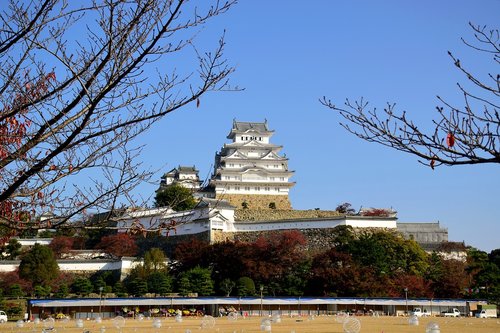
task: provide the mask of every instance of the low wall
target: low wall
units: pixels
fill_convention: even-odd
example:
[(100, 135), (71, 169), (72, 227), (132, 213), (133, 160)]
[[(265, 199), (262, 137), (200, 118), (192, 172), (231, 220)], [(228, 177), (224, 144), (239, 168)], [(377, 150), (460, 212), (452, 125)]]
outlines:
[[(132, 269), (142, 261), (137, 261), (135, 257), (123, 257), (120, 259), (114, 260), (104, 259), (82, 260), (71, 260), (67, 259), (57, 260), (60, 271), (84, 274), (91, 274), (100, 271), (119, 271), (121, 279), (128, 275), (131, 269)], [(0, 261), (0, 272), (4, 273), (12, 272), (19, 268), (20, 260), (13, 260), (11, 261)]]

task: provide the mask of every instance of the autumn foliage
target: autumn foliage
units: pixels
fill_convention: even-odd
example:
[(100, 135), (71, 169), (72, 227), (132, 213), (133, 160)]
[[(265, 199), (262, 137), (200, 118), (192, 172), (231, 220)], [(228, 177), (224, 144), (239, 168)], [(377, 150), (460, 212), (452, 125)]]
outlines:
[(127, 256), (134, 256), (138, 252), (138, 248), (136, 244), (134, 239), (129, 235), (125, 233), (119, 233), (117, 234), (103, 237), (100, 242), (96, 245), (96, 249), (100, 249), (106, 252), (118, 257)]

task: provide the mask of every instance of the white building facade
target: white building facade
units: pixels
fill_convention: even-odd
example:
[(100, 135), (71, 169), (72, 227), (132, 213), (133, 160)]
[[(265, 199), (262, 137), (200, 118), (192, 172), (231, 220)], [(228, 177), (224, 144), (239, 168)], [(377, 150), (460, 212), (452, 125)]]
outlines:
[(233, 141), (223, 146), (220, 152), (216, 154), (214, 171), (210, 183), (215, 192), (215, 198), (227, 200), (236, 207), (244, 207), (266, 209), (270, 208), (285, 209), (291, 208), (288, 196), (290, 188), (295, 184), (289, 180), (295, 172), (288, 170), (288, 158), (279, 154), (282, 146), (273, 144), (270, 140), (274, 132), (268, 128), (267, 122), (242, 122), (234, 121), (231, 130), (227, 138)]

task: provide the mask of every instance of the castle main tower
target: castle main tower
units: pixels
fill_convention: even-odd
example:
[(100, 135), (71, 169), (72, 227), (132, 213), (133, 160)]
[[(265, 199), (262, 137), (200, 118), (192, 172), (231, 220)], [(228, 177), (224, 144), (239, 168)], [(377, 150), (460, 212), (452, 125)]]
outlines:
[(239, 122), (234, 119), (231, 131), (227, 136), (232, 142), (223, 146), (220, 152), (216, 154), (214, 172), (210, 182), (211, 186), (215, 189), (215, 198), (226, 200), (238, 208), (263, 209), (292, 209), (288, 196), (290, 188), (296, 183), (288, 181), (295, 172), (288, 170), (288, 158), (278, 155), (282, 147), (269, 142), (274, 131), (268, 129), (267, 120), (263, 123), (253, 122)]

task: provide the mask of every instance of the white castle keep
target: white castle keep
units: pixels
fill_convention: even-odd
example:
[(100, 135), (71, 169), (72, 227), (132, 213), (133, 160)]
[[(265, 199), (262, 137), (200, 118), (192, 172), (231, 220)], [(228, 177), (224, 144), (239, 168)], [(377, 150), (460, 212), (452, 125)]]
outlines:
[(294, 173), (288, 169), (288, 158), (279, 154), (282, 146), (273, 144), (270, 140), (275, 131), (268, 129), (267, 121), (262, 123), (254, 122), (239, 122), (234, 119), (231, 131), (227, 136), (232, 142), (224, 145), (215, 157), (214, 170), (209, 184), (215, 193), (215, 198), (228, 201), (237, 208), (266, 209), (292, 209), (288, 196), (290, 188), (296, 184), (290, 180)]

